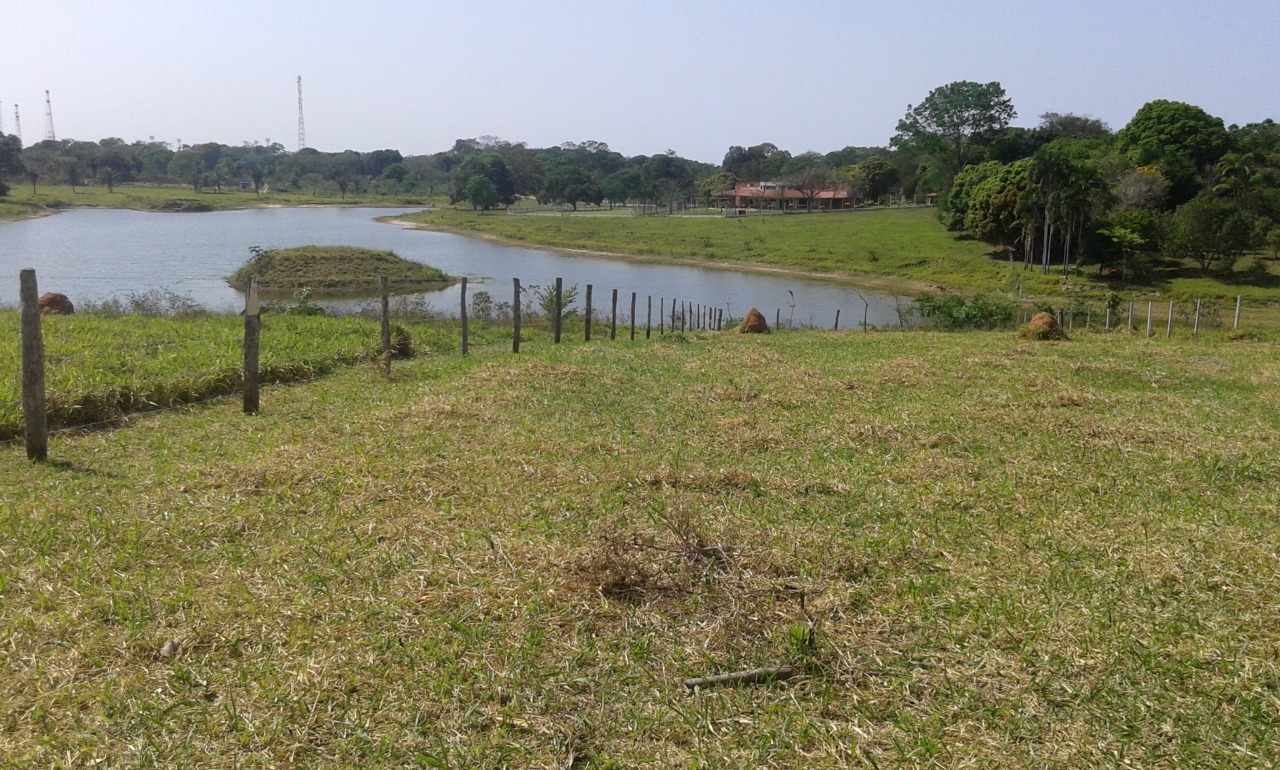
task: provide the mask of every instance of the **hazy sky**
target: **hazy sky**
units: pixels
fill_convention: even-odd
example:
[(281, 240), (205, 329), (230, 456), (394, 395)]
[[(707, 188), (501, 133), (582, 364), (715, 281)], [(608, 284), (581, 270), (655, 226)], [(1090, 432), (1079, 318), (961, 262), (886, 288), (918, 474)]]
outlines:
[(324, 150), (394, 148), (413, 154), (447, 149), (455, 138), (490, 134), (538, 145), (597, 138), (628, 155), (676, 150), (686, 156), (718, 162), (729, 145), (771, 141), (794, 152), (886, 143), (908, 103), (918, 103), (933, 86), (954, 80), (1001, 81), (1016, 103), (1019, 124), (1033, 124), (1045, 110), (1093, 114), (1120, 128), (1147, 99), (1170, 98), (1194, 102), (1233, 124), (1280, 116), (1280, 4), (1277, 0), (1020, 2), (908, 0), (904, 2), (661, 2), (459, 2), (218, 0), (198, 2), (13, 0), (3, 13), (5, 66), (0, 69), (4, 131), (13, 133), (13, 102), (21, 103), (26, 142), (44, 138), (43, 89), (52, 90), (58, 137), (227, 141), (270, 138), (293, 150), (296, 143), (295, 76), (304, 77), (308, 145)]

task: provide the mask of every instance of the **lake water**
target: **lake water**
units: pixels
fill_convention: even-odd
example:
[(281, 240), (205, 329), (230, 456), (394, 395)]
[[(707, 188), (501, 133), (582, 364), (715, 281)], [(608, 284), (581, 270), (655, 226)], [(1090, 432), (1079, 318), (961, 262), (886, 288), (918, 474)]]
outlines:
[[(725, 308), (738, 318), (752, 305), (761, 309), (772, 323), (776, 310), (800, 324), (829, 326), (838, 307), (843, 328), (860, 324), (864, 302), (852, 288), (834, 283), (756, 273), (619, 260), (503, 245), (447, 233), (416, 230), (374, 221), (375, 217), (398, 214), (418, 209), (324, 208), (280, 208), (181, 214), (102, 209), (74, 209), (51, 216), (0, 225), (0, 304), (12, 306), (18, 302), (18, 270), (34, 266), (41, 291), (62, 292), (75, 301), (102, 300), (155, 289), (176, 292), (212, 309), (230, 311), (243, 308), (243, 297), (223, 281), (249, 257), (249, 246), (349, 245), (394, 251), (402, 257), (427, 263), (454, 275), (469, 276), (469, 291), (488, 291), (498, 301), (510, 301), (511, 277), (519, 277), (524, 285), (550, 285), (558, 275), (569, 285), (594, 284), (595, 306), (608, 309), (610, 289), (618, 288), (622, 316), (632, 291), (638, 292), (638, 309), (651, 294), (656, 315), (661, 297)], [(897, 300), (892, 296), (861, 290), (869, 305), (869, 322), (878, 326), (898, 324)], [(457, 286), (419, 296), (440, 312), (457, 314)]]

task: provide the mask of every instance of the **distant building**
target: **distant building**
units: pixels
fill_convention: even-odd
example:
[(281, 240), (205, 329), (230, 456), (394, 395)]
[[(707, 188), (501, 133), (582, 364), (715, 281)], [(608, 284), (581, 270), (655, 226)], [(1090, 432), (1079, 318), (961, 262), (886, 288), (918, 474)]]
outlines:
[[(717, 195), (716, 199), (721, 207), (739, 209), (789, 210), (805, 210), (809, 208), (809, 198), (804, 192), (777, 182), (762, 181), (758, 183), (737, 183), (733, 189)], [(833, 210), (854, 208), (855, 200), (848, 189), (843, 187), (832, 187), (818, 191), (812, 201), (812, 210)]]

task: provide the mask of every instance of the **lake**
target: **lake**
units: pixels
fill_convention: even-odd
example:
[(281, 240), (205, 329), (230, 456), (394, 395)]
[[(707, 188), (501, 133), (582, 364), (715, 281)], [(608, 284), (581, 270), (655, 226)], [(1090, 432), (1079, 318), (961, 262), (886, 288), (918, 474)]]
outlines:
[[(469, 279), (469, 291), (488, 291), (498, 301), (510, 301), (511, 277), (519, 277), (524, 285), (550, 285), (558, 275), (569, 285), (594, 284), (595, 304), (607, 310), (611, 288), (620, 290), (620, 314), (624, 315), (631, 291), (637, 292), (639, 309), (652, 294), (656, 315), (660, 297), (725, 308), (736, 318), (755, 305), (772, 321), (777, 310), (798, 324), (829, 326), (840, 308), (842, 328), (860, 324), (864, 302), (853, 288), (835, 283), (750, 272), (621, 260), (499, 244), (453, 234), (412, 229), (375, 221), (375, 217), (401, 214), (419, 209), (311, 207), (253, 209), (205, 213), (161, 213), (106, 209), (73, 209), (50, 216), (0, 225), (0, 304), (12, 306), (18, 302), (18, 270), (34, 266), (41, 291), (62, 292), (74, 301), (97, 301), (155, 289), (174, 292), (216, 311), (235, 311), (243, 306), (243, 297), (223, 281), (249, 257), (249, 246), (348, 245), (387, 250)], [(899, 297), (861, 290), (869, 305), (868, 321), (875, 326), (897, 325)], [(457, 314), (457, 286), (417, 296), (442, 313)]]

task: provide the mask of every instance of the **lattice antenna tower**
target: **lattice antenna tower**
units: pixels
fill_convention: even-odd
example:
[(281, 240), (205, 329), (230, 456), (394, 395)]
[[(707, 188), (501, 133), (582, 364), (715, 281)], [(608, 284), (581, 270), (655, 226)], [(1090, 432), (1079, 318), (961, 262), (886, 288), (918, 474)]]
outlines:
[(300, 151), (306, 147), (305, 130), (303, 103), (302, 79), (300, 75), (297, 78), (297, 119), (298, 123), (297, 130), (297, 149)]
[(56, 141), (56, 133), (55, 131), (50, 91), (46, 90), (46, 140), (52, 141)]
[(14, 105), (14, 120), (15, 124), (14, 133), (18, 138), (20, 143), (23, 141), (22, 136), (22, 129), (20, 115), (19, 106), (16, 102)]

